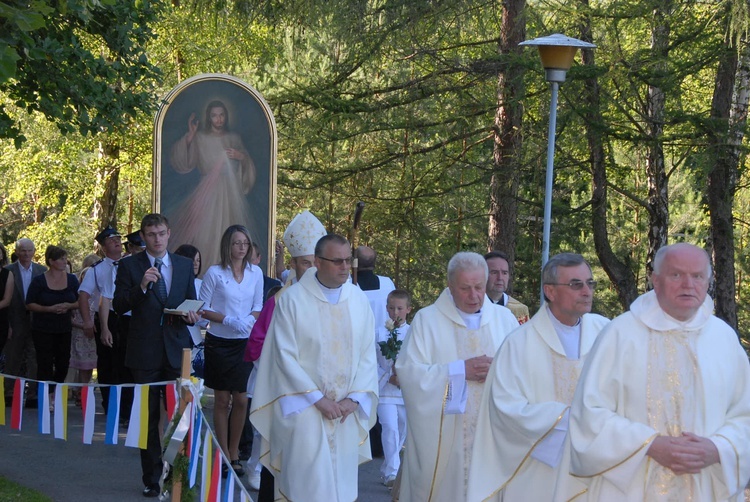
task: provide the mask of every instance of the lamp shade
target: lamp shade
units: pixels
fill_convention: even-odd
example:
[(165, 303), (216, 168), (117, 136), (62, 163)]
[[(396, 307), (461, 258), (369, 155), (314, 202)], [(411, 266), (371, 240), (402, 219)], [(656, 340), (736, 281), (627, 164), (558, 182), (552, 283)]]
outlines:
[(577, 47), (565, 46), (539, 45), (538, 48), (543, 67), (546, 69), (550, 69), (569, 70), (572, 64), (577, 51)]
[(595, 48), (597, 45), (573, 38), (558, 33), (551, 35), (522, 42), (518, 45), (525, 46), (537, 46), (539, 51), (543, 66), (546, 71), (548, 81), (563, 82), (567, 71), (571, 66), (578, 48)]

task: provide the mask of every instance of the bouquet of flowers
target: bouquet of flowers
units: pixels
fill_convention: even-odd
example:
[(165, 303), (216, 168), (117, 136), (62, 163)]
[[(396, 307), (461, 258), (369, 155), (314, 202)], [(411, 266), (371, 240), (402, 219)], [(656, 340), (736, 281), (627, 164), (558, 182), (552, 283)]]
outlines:
[(402, 345), (402, 341), (398, 339), (399, 331), (398, 332), (399, 327), (402, 323), (402, 319), (398, 318), (395, 321), (390, 319), (385, 323), (385, 328), (389, 331), (389, 335), (385, 341), (378, 342), (382, 355), (389, 360), (395, 361)]

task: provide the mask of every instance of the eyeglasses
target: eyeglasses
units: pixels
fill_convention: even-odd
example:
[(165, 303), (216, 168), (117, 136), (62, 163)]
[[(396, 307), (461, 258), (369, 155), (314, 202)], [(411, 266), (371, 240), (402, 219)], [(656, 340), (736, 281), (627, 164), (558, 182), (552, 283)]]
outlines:
[(251, 244), (251, 242), (247, 241), (236, 241), (232, 242), (232, 245), (239, 247), (249, 247)]
[(352, 261), (352, 257), (344, 258), (331, 259), (321, 256), (317, 256), (319, 259), (333, 263), (336, 266), (340, 266), (345, 263), (347, 265), (351, 265)]
[(573, 291), (578, 291), (583, 289), (584, 285), (588, 286), (589, 289), (594, 290), (598, 282), (594, 280), (590, 280), (584, 281), (575, 280), (568, 283), (546, 283), (544, 284), (552, 285), (569, 286)]

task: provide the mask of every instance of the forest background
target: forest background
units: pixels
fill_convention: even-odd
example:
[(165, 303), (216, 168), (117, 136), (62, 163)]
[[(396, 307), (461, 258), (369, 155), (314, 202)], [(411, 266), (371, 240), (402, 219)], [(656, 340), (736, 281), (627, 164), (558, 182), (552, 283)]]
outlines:
[(445, 284), (445, 265), (455, 251), (501, 249), (513, 260), (512, 294), (536, 311), (539, 304), (543, 201), (550, 94), (536, 50), (517, 46), (523, 40), (560, 32), (598, 45), (579, 55), (559, 93), (550, 253), (579, 252), (589, 260), (599, 284), (594, 310), (612, 318), (648, 287), (647, 275), (654, 252), (663, 245), (684, 240), (706, 248), (714, 260), (716, 312), (744, 336), (749, 333), (747, 242), (750, 238), (746, 132), (750, 60), (746, 38), (750, 14), (746, 1), (614, 0), (605, 1), (437, 0), (71, 0), (62, 2), (1, 0), (0, 9), (0, 240), (8, 247), (21, 235), (34, 239), (41, 254), (48, 243), (67, 247), (76, 266), (92, 248), (94, 234), (111, 221), (124, 233), (135, 230), (151, 203), (153, 114), (163, 96), (178, 82), (199, 73), (228, 73), (258, 88), (272, 107), (279, 130), (277, 236), (301, 209), (313, 210), (329, 231), (348, 234), (356, 201), (367, 203), (358, 238), (379, 250), (378, 270), (412, 293), (417, 308), (433, 302)]

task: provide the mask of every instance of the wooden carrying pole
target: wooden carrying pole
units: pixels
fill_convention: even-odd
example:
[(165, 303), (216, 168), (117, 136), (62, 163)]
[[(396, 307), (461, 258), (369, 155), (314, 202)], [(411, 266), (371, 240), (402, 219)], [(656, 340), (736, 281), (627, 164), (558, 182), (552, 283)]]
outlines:
[(357, 285), (358, 255), (357, 251), (358, 243), (358, 229), (365, 203), (363, 201), (359, 201), (356, 206), (353, 223), (351, 243), (352, 247), (352, 284)]

